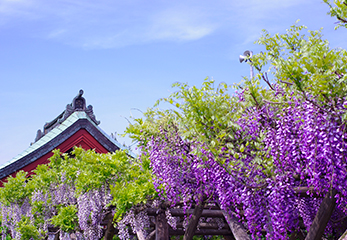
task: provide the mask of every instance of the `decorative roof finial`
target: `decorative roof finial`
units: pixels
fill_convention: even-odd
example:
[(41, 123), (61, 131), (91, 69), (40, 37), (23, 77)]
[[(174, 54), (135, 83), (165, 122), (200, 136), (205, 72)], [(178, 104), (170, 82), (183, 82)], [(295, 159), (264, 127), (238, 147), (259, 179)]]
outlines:
[(83, 93), (84, 93), (82, 89), (78, 92), (80, 93), (74, 98), (72, 103), (72, 107), (74, 111), (85, 111), (86, 109), (86, 102), (84, 98), (82, 97)]
[(84, 97), (82, 97), (84, 91), (81, 89), (74, 99), (73, 98), (72, 103), (68, 104), (67, 105), (65, 111), (64, 111), (52, 121), (45, 124), (43, 128), (43, 132), (40, 130), (38, 130), (37, 135), (35, 139), (35, 143), (38, 140), (47, 133), (59, 125), (69, 117), (73, 112), (78, 111), (84, 111), (87, 115), (96, 125), (100, 125), (100, 121), (97, 121), (93, 111), (93, 108), (90, 104), (87, 108), (86, 105), (86, 101)]
[(93, 108), (90, 104), (87, 108), (86, 105), (86, 100), (82, 96), (84, 92), (82, 89), (78, 92), (80, 93), (73, 99), (72, 103), (67, 105), (62, 118), (59, 121), (59, 123), (61, 123), (70, 116), (73, 112), (78, 111), (84, 111), (96, 125), (100, 125), (100, 121), (97, 121), (95, 116), (93, 112)]

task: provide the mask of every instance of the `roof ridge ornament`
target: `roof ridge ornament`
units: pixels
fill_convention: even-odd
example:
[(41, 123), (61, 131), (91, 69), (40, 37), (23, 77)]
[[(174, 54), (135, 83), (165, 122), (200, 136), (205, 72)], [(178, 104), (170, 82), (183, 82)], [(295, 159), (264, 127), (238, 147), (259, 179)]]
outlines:
[(84, 92), (82, 89), (78, 92), (80, 93), (73, 99), (72, 103), (72, 107), (74, 111), (85, 111), (86, 109), (86, 103), (85, 98), (82, 97), (82, 96)]
[(87, 109), (85, 111), (86, 113), (95, 124), (98, 125), (100, 124), (100, 121), (96, 120), (96, 117), (93, 111), (93, 107), (92, 105), (88, 105)]
[(82, 97), (84, 91), (81, 89), (74, 99), (73, 98), (72, 103), (66, 105), (66, 109), (59, 115), (53, 120), (45, 124), (42, 132), (39, 128), (37, 135), (35, 139), (35, 143), (37, 141), (46, 134), (66, 120), (71, 114), (77, 111), (84, 111), (87, 115), (96, 125), (100, 125), (100, 121), (96, 120), (95, 114), (94, 114), (92, 104), (87, 107), (86, 106), (86, 101), (84, 97)]

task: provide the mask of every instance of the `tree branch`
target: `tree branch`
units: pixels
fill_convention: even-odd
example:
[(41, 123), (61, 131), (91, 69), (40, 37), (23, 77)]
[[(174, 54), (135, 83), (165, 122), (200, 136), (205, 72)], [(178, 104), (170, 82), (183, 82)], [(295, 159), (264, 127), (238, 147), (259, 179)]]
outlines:
[(282, 80), (278, 80), (282, 83), (288, 84), (286, 85), (289, 86), (287, 85), (291, 86), (293, 85), (293, 83)]
[(336, 16), (338, 20), (342, 21), (343, 23), (347, 23), (347, 20), (342, 18), (341, 17), (337, 15), (338, 16)]
[(113, 216), (112, 212), (111, 212), (107, 214), (105, 218), (108, 219), (109, 219), (107, 224), (107, 228), (104, 236), (104, 240), (112, 240), (114, 235), (115, 230), (113, 222)]
[[(262, 76), (263, 80), (267, 83), (271, 90), (275, 91), (275, 90), (268, 79), (267, 73), (265, 71), (265, 75), (264, 77), (264, 75), (263, 73)], [(265, 76), (267, 77), (265, 79)]]
[(264, 102), (270, 104), (284, 104), (280, 102), (274, 102), (264, 99), (263, 100)]
[(159, 213), (156, 217), (156, 227), (155, 231), (156, 236), (156, 240), (169, 240), (169, 229), (168, 225), (164, 211), (160, 209), (159, 212)]
[(346, 238), (347, 234), (347, 230), (346, 230), (339, 239), (340, 240), (344, 240)]
[(141, 229), (137, 231), (136, 230), (137, 239), (140, 240), (145, 240), (146, 238), (145, 237), (142, 229)]
[(320, 240), (322, 237), (324, 233), (327, 224), (331, 217), (336, 205), (336, 201), (335, 196), (338, 192), (334, 189), (331, 189), (326, 195), (322, 202), (314, 219), (311, 226), (308, 234), (305, 239), (306, 240)]

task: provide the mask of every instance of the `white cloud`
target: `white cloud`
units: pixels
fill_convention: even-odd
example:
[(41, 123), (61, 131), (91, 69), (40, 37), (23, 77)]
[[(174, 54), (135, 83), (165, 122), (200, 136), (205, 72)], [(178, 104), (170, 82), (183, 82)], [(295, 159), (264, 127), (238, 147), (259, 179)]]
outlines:
[(107, 7), (104, 3), (96, 6), (90, 5), (69, 4), (55, 13), (58, 19), (55, 28), (47, 34), (48, 38), (57, 40), (69, 44), (79, 46), (86, 48), (113, 48), (122, 47), (127, 45), (140, 44), (161, 41), (191, 41), (199, 39), (211, 34), (215, 30), (217, 25), (212, 23), (206, 17), (206, 13), (200, 7), (188, 6), (182, 4), (178, 6), (171, 6), (166, 4), (158, 6), (154, 5), (146, 9), (143, 5), (123, 5), (111, 4)]
[(37, 15), (33, 12), (29, 10), (33, 3), (31, 0), (0, 0), (0, 25), (2, 25), (6, 24), (11, 20), (19, 18), (31, 19), (36, 19)]
[(156, 41), (191, 41), (199, 39), (211, 34), (214, 30), (216, 25), (210, 22), (206, 16), (205, 9), (198, 3), (189, 3), (177, 1), (176, 3), (167, 3), (160, 0), (152, 0), (148, 1), (134, 0), (125, 2), (120, 2), (108, 0), (93, 1), (91, 0), (57, 0), (53, 2), (49, 2), (42, 0), (32, 0), (28, 1), (20, 0), (0, 0), (0, 13), (6, 13), (2, 19), (0, 18), (3, 27), (14, 27), (14, 22), (18, 20), (35, 29), (35, 34), (40, 35), (35, 37), (42, 37), (72, 45), (90, 48), (111, 48), (134, 44), (141, 44)]
[[(215, 33), (219, 28), (228, 29), (237, 26), (241, 32), (249, 37), (258, 34), (264, 26), (264, 21), (273, 21), (274, 17), (281, 15), (282, 10), (294, 7), (303, 2), (299, 0), (250, 0), (246, 1), (232, 0), (199, 1), (193, 0), (178, 0), (170, 2), (158, 0), (130, 0), (122, 2), (109, 0), (101, 0), (97, 1), (89, 0), (59, 0), (47, 2), (46, 0), (0, 0), (0, 13), (6, 12), (6, 16), (2, 22), (9, 25), (13, 19), (22, 18), (28, 22), (32, 21), (32, 26), (41, 37), (79, 47), (90, 48), (116, 48), (128, 45), (139, 44), (161, 41), (193, 41)], [(281, 23), (273, 22), (272, 27)], [(4, 21), (5, 18), (10, 21)]]
[(192, 10), (188, 11), (187, 9), (169, 9), (161, 12), (152, 17), (152, 21), (149, 27), (150, 29), (148, 38), (152, 39), (165, 40), (178, 40), (182, 41), (187, 40), (195, 40), (203, 37), (213, 32), (215, 26), (204, 19), (201, 12)]

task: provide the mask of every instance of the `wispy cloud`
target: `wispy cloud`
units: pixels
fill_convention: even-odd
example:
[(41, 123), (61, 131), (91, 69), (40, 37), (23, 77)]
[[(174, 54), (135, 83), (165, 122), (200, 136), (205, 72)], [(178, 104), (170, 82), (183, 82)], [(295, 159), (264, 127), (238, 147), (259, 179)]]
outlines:
[(201, 10), (191, 9), (184, 9), (170, 9), (162, 11), (154, 15), (151, 19), (150, 29), (148, 37), (154, 39), (161, 39), (165, 40), (169, 39), (176, 40), (195, 40), (203, 37), (213, 32), (216, 27), (212, 22), (211, 24)]
[(57, 0), (49, 3), (44, 0), (0, 0), (0, 13), (7, 13), (1, 19), (0, 24), (7, 25), (14, 19), (22, 18), (38, 30), (34, 32), (45, 38), (71, 45), (87, 48), (114, 48), (137, 44), (142, 44), (161, 41), (194, 41), (212, 34), (220, 28), (227, 28), (235, 25), (249, 36), (258, 34), (264, 21), (270, 21), (277, 15), (281, 15), (281, 9), (295, 7), (301, 0), (260, 0), (239, 1), (233, 0), (229, 1), (221, 0), (211, 1), (181, 0), (169, 2), (157, 0), (131, 0), (123, 2), (108, 0), (93, 1), (89, 0)]
[[(212, 33), (216, 29), (216, 25), (203, 18), (201, 12), (197, 11), (194, 13), (190, 12), (186, 9), (157, 9), (156, 10), (144, 15), (136, 15), (133, 19), (129, 19), (129, 16), (121, 16), (117, 19), (113, 19), (113, 24), (106, 24), (99, 30), (98, 34), (88, 35), (89, 39), (85, 38), (81, 39), (83, 47), (88, 48), (110, 48), (119, 47), (136, 44), (143, 44), (161, 41), (191, 41), (200, 39)], [(123, 25), (119, 23), (123, 21)]]
[(32, 20), (37, 18), (37, 15), (32, 11), (30, 9), (34, 3), (30, 0), (26, 1), (27, 0), (0, 0), (0, 25), (3, 25), (8, 23), (14, 19), (21, 19), (23, 18)]
[(180, 4), (179, 8), (175, 5), (166, 4), (161, 1), (144, 1), (134, 0), (124, 3), (120, 3), (116, 1), (104, 0), (97, 1), (59, 0), (50, 3), (42, 0), (32, 0), (28, 1), (18, 0), (0, 0), (0, 12), (3, 16), (0, 20), (0, 26), (10, 27), (17, 20), (23, 21), (28, 25), (36, 29), (35, 33), (48, 39), (86, 48), (112, 48), (135, 44), (141, 44), (156, 41), (190, 41), (199, 39), (213, 32), (214, 28), (213, 24), (203, 17), (203, 12), (199, 5), (189, 4)]

